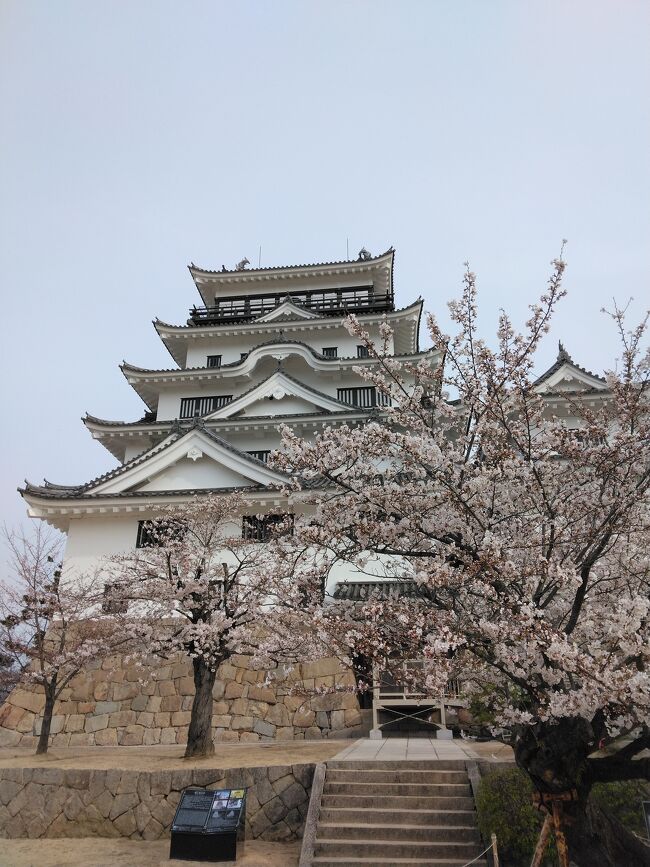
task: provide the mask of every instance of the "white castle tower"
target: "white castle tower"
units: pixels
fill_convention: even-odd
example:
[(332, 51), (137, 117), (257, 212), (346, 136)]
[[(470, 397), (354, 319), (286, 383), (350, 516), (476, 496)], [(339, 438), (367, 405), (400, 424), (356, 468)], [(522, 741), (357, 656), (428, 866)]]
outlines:
[[(139, 421), (108, 421), (88, 415), (83, 421), (91, 434), (121, 462), (114, 470), (81, 485), (27, 484), (21, 491), (31, 514), (67, 533), (66, 568), (91, 571), (103, 557), (133, 549), (143, 542), (143, 527), (161, 505), (179, 503), (202, 492), (245, 491), (256, 515), (283, 507), (276, 487), (285, 478), (265, 464), (271, 450), (280, 447), (279, 423), (286, 424), (307, 438), (328, 425), (361, 424), (373, 413), (381, 412), (381, 397), (353, 368), (378, 364), (341, 324), (346, 314), (354, 312), (373, 339), (379, 340), (379, 326), (385, 316), (394, 331), (391, 353), (411, 361), (422, 355), (417, 341), (423, 300), (395, 310), (393, 284), (393, 248), (375, 258), (362, 249), (356, 261), (247, 270), (245, 261), (234, 270), (208, 271), (191, 265), (189, 269), (203, 304), (192, 308), (186, 325), (169, 325), (156, 319), (153, 325), (175, 363), (170, 369), (156, 370), (122, 364), (122, 372), (146, 405), (144, 416)], [(262, 538), (264, 522), (243, 515), (242, 533)]]

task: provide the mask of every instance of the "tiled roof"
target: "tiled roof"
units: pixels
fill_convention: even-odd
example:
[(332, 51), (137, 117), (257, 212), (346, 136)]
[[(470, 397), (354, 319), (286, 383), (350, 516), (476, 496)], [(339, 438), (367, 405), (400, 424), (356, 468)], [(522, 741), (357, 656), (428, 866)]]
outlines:
[[(335, 417), (353, 414), (357, 411), (365, 417), (366, 411), (362, 408), (346, 404), (346, 409), (326, 411), (316, 411), (305, 413), (298, 413), (281, 417), (276, 415), (246, 416), (244, 422), (262, 422), (276, 419), (279, 423), (280, 419), (309, 418), (320, 416)], [(119, 420), (106, 420), (88, 414), (81, 420), (85, 423), (90, 422), (100, 425), (125, 427), (149, 425), (153, 429), (160, 429), (170, 425), (170, 420), (148, 422), (138, 421), (127, 422)], [(192, 424), (192, 420), (179, 420), (179, 424), (183, 428)], [(219, 424), (223, 422), (237, 421), (237, 419), (217, 419), (213, 424)], [(206, 424), (213, 423), (208, 420)]]
[[(260, 348), (265, 347), (292, 345), (305, 347), (317, 360), (334, 364), (341, 361), (347, 362), (352, 361), (361, 363), (376, 360), (371, 357), (360, 358), (356, 356), (338, 356), (334, 357), (324, 356), (304, 341), (284, 340), (271, 340), (256, 344), (244, 358), (215, 367), (170, 368), (156, 369), (143, 368), (124, 361), (120, 367), (122, 371), (127, 370), (131, 372), (151, 374), (161, 374), (197, 372), (208, 372), (212, 375), (218, 375), (219, 371), (225, 369), (233, 369), (245, 364), (248, 356)], [(424, 356), (433, 350), (423, 350), (418, 352), (398, 354), (389, 357), (394, 358), (409, 358), (417, 355)]]
[(602, 377), (576, 364), (561, 342), (558, 343), (558, 354), (556, 360), (551, 367), (533, 382), (533, 387), (537, 386), (549, 378), (560, 369), (564, 364), (568, 364), (588, 376), (605, 383), (607, 381)]
[(358, 581), (341, 582), (336, 585), (333, 595), (333, 599), (345, 601), (365, 601), (371, 599), (375, 601), (387, 601), (406, 597), (428, 599), (432, 597), (429, 590), (412, 580), (384, 581), (378, 580), (376, 581)]
[(364, 259), (359, 258), (355, 259), (316, 263), (311, 263), (295, 265), (270, 266), (259, 268), (243, 269), (245, 270), (229, 269), (213, 270), (201, 268), (192, 263), (187, 267), (192, 275), (196, 273), (202, 274), (215, 275), (227, 274), (238, 276), (244, 274), (250, 275), (261, 272), (313, 268), (334, 267), (355, 264), (361, 264), (376, 262), (389, 254), (394, 253), (394, 248), (390, 247), (389, 249), (379, 255)]
[(245, 459), (251, 464), (269, 469), (266, 464), (244, 451), (240, 450), (217, 435), (206, 429), (201, 419), (194, 419), (191, 425), (186, 429), (182, 429), (179, 423), (172, 424), (168, 436), (163, 441), (123, 464), (83, 484), (76, 486), (57, 485), (47, 482), (42, 486), (33, 485), (26, 480), (24, 489), (19, 489), (21, 493), (25, 490), (45, 496), (62, 497), (78, 497), (89, 493), (94, 488), (123, 474), (148, 460), (152, 455), (161, 453), (195, 429), (199, 427), (207, 437), (229, 451)]
[[(258, 323), (254, 320), (244, 323), (236, 323), (232, 325), (177, 325), (165, 322), (157, 318), (153, 320), (153, 324), (157, 331), (159, 327), (177, 330), (195, 331), (200, 330), (218, 332), (222, 332), (227, 329), (238, 328), (249, 331), (257, 326), (260, 328), (267, 328), (271, 326), (286, 327), (288, 322), (282, 320)], [(390, 311), (374, 313), (356, 313), (357, 318), (361, 321), (367, 318), (380, 318), (385, 315), (390, 318), (396, 314), (403, 313), (417, 307), (421, 308), (424, 302), (422, 298), (419, 298), (414, 302), (401, 308)], [(304, 324), (307, 325), (314, 320), (304, 320)], [(303, 320), (294, 320), (298, 324), (303, 323)], [(333, 317), (321, 317), (331, 319)]]

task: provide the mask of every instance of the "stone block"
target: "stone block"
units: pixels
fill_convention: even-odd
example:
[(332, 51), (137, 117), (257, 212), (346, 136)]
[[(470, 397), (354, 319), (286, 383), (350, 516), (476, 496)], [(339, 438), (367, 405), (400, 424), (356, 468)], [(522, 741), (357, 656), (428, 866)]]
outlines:
[(219, 680), (227, 682), (235, 679), (236, 673), (236, 669), (231, 663), (227, 662), (221, 665), (218, 670), (218, 676)]
[(294, 778), (292, 773), (288, 773), (278, 778), (271, 783), (276, 794), (279, 795), (287, 788), (294, 783)]
[(193, 677), (180, 677), (177, 682), (176, 689), (177, 693), (183, 696), (193, 696), (195, 692), (194, 682)]
[(230, 705), (229, 701), (213, 701), (212, 713), (217, 715), (224, 714), (228, 714)]
[(227, 714), (216, 714), (212, 716), (212, 727), (218, 727), (229, 728), (231, 721), (231, 716)]
[(362, 720), (361, 714), (359, 710), (354, 708), (344, 710), (344, 714), (345, 726), (350, 727), (360, 725)]
[(248, 696), (251, 700), (266, 702), (268, 704), (275, 704), (277, 699), (275, 690), (272, 687), (260, 685), (254, 685), (249, 687)]
[(95, 806), (104, 818), (108, 818), (110, 814), (113, 804), (113, 795), (106, 788), (94, 801)]
[(33, 730), (36, 714), (29, 711), (23, 711), (23, 715), (15, 727), (18, 732), (25, 733), (31, 733)]
[(218, 730), (214, 737), (214, 740), (224, 743), (229, 742), (239, 742), (239, 735), (237, 731), (225, 730)]
[(68, 788), (81, 789), (88, 789), (90, 779), (91, 771), (87, 769), (66, 769), (64, 772), (64, 785)]
[(167, 800), (161, 800), (151, 811), (153, 816), (164, 828), (168, 828), (170, 826), (173, 819), (176, 807), (174, 803)]
[(149, 697), (143, 694), (138, 694), (132, 701), (130, 706), (133, 711), (140, 712), (145, 711), (149, 700)]
[(335, 686), (335, 680), (334, 676), (330, 675), (329, 676), (319, 677), (314, 677), (314, 685), (316, 689), (323, 688), (330, 688)]
[(304, 696), (294, 695), (288, 695), (283, 698), (283, 703), (287, 708), (290, 713), (294, 712), (304, 704), (305, 704), (305, 700)]
[(133, 814), (136, 822), (136, 826), (139, 833), (142, 834), (151, 818), (151, 814), (149, 808), (144, 804), (141, 801), (133, 811)]
[(295, 734), (293, 726), (286, 726), (284, 727), (278, 727), (276, 730), (276, 734), (275, 736), (276, 740), (283, 741), (294, 740)]
[(99, 746), (118, 746), (117, 730), (114, 728), (108, 728), (104, 730), (96, 732), (94, 736), (95, 744)]
[(120, 706), (119, 702), (113, 701), (97, 701), (95, 708), (95, 714), (102, 714), (106, 713), (111, 714), (120, 711)]
[(304, 736), (306, 740), (319, 740), (323, 738), (323, 733), (321, 729), (317, 726), (312, 726), (305, 729)]
[(251, 834), (254, 839), (259, 837), (271, 826), (271, 821), (263, 810), (259, 810), (250, 820), (250, 826)]
[(276, 726), (266, 721), (256, 718), (253, 724), (253, 731), (261, 735), (269, 737), (275, 737)]
[(144, 733), (144, 727), (140, 725), (128, 725), (120, 738), (118, 737), (121, 746), (133, 746), (142, 745)]
[(76, 701), (87, 701), (93, 699), (94, 689), (94, 684), (92, 680), (85, 678), (75, 678), (70, 684), (72, 689), (71, 698)]
[(183, 769), (181, 770), (175, 770), (171, 772), (171, 778), (170, 789), (174, 791), (179, 792), (188, 787), (193, 785), (193, 773), (191, 769)]
[(10, 729), (16, 728), (26, 712), (25, 709), (11, 704), (7, 701), (0, 709), (0, 726)]
[(342, 710), (336, 710), (331, 712), (331, 726), (332, 730), (336, 731), (345, 728), (345, 712)]
[(160, 696), (156, 696), (152, 695), (147, 697), (147, 702), (145, 708), (146, 712), (150, 712), (156, 714), (160, 712), (162, 699)]
[(67, 796), (63, 810), (65, 816), (69, 821), (74, 822), (84, 810), (84, 804), (79, 792), (72, 792)]
[(125, 682), (120, 683), (113, 684), (113, 699), (116, 701), (122, 701), (135, 698), (139, 692), (139, 687), (137, 683)]
[(161, 705), (161, 711), (166, 712), (176, 712), (181, 710), (182, 698), (176, 695), (167, 695), (162, 698)]
[(282, 703), (278, 703), (269, 707), (265, 717), (266, 722), (278, 726), (288, 726), (291, 720), (289, 712), (286, 706)]
[(171, 714), (171, 722), (172, 726), (182, 726), (189, 725), (191, 717), (191, 711), (178, 711)]
[(263, 806), (263, 811), (267, 816), (272, 824), (278, 823), (287, 813), (287, 809), (281, 798), (276, 796)]
[(184, 659), (175, 663), (172, 667), (172, 678), (176, 680), (177, 679), (185, 677), (189, 675), (191, 671), (191, 664), (189, 659)]
[(90, 701), (86, 702), (78, 702), (78, 712), (85, 715), (88, 714), (93, 713), (95, 708), (95, 701)]
[(155, 840), (160, 838), (164, 832), (164, 828), (157, 820), (152, 817), (147, 824), (145, 828), (142, 832), (142, 838), (145, 840)]
[(244, 691), (244, 686), (234, 681), (231, 681), (227, 683), (225, 690), (225, 699), (235, 699), (243, 696), (245, 689)]
[(156, 745), (160, 743), (161, 735), (161, 728), (145, 728), (143, 739), (143, 745)]
[(10, 704), (30, 711), (37, 714), (42, 712), (44, 705), (44, 696), (41, 689), (38, 693), (28, 691), (21, 689), (15, 689), (11, 694), (9, 700)]
[(223, 680), (217, 680), (214, 684), (212, 692), (213, 699), (219, 700), (224, 697), (225, 689), (225, 684)]
[(343, 672), (344, 667), (338, 659), (334, 658), (326, 658), (317, 661), (302, 663), (301, 667), (302, 679), (305, 680), (312, 678), (338, 674)]
[[(97, 736), (102, 732), (88, 733), (77, 732), (69, 735), (57, 735), (54, 744), (57, 746), (68, 746), (72, 747), (85, 746), (91, 746), (95, 745)], [(61, 740), (62, 736), (64, 738), (68, 738), (67, 742)]]
[(253, 726), (253, 716), (245, 716), (233, 716), (231, 722), (231, 728), (233, 731), (244, 730), (248, 731), (252, 730)]
[(78, 732), (82, 732), (84, 729), (85, 719), (85, 715), (77, 714), (72, 714), (68, 716), (66, 724), (66, 730), (71, 733)]
[(157, 771), (150, 774), (150, 792), (152, 797), (159, 795), (166, 795), (170, 792), (172, 783), (172, 776), (171, 771)]
[(96, 732), (108, 727), (109, 721), (109, 714), (103, 714), (96, 716), (90, 716), (86, 717), (84, 727), (86, 732)]
[(121, 836), (125, 837), (129, 837), (138, 830), (137, 823), (133, 810), (129, 810), (113, 821), (114, 827), (119, 831)]
[(145, 727), (145, 728), (149, 728), (153, 725), (154, 719), (154, 714), (143, 711), (137, 714), (136, 723)]
[(104, 701), (108, 700), (110, 693), (110, 685), (108, 681), (102, 681), (104, 682), (97, 683), (94, 688), (93, 695), (96, 701)]
[(168, 712), (158, 712), (154, 714), (154, 726), (164, 728), (170, 726), (171, 718), (171, 714)]
[(116, 794), (122, 794), (135, 793), (137, 790), (137, 786), (140, 772), (136, 771), (122, 771), (120, 782), (118, 786)]
[(312, 784), (315, 767), (313, 764), (292, 765), (292, 772), (295, 779), (306, 789), (310, 789)]
[(177, 729), (173, 728), (166, 727), (161, 729), (161, 733), (160, 742), (162, 744), (167, 744), (167, 745), (176, 743), (176, 730)]
[(122, 710), (110, 714), (109, 720), (108, 724), (110, 728), (123, 727), (134, 724), (136, 721), (136, 712), (129, 710)]
[(297, 808), (298, 805), (308, 800), (307, 793), (300, 783), (296, 782), (291, 776), (291, 784), (284, 789), (280, 794), (281, 799), (289, 810)]
[(230, 711), (231, 715), (249, 715), (249, 703), (248, 699), (242, 698), (237, 698), (231, 702)]
[(186, 711), (191, 709), (193, 705), (193, 696), (181, 696), (181, 710)]
[(113, 821), (120, 816), (130, 810), (136, 807), (139, 802), (138, 794), (134, 792), (116, 795), (113, 800), (109, 815), (109, 818)]
[(339, 693), (325, 693), (311, 697), (309, 704), (311, 708), (317, 711), (326, 711), (342, 709), (343, 707), (343, 694)]
[(297, 709), (292, 720), (294, 727), (308, 727), (314, 724), (315, 718), (315, 714), (313, 710), (303, 706)]
[(17, 795), (22, 790), (23, 786), (22, 782), (15, 782), (10, 780), (2, 779), (0, 782), (0, 802), (5, 806), (9, 804)]

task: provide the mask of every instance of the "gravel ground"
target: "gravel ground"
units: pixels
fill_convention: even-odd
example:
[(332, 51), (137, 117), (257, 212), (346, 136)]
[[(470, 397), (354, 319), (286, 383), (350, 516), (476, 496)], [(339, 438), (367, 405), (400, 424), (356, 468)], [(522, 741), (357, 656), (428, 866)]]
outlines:
[[(2, 840), (0, 844), (0, 864), (4, 867), (88, 867), (205, 867), (206, 862), (169, 860), (169, 839), (150, 842), (92, 837), (71, 839)], [(236, 862), (219, 862), (223, 867), (295, 867), (299, 864), (300, 843), (273, 843), (261, 841), (246, 841), (245, 854), (239, 857)]]

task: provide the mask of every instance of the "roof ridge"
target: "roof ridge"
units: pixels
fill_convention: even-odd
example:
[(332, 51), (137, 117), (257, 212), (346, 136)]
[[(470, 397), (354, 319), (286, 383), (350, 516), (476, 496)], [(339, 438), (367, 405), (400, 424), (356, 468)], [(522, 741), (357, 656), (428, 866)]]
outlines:
[(259, 272), (311, 268), (319, 268), (333, 266), (375, 262), (395, 252), (394, 248), (392, 245), (384, 252), (366, 259), (362, 258), (314, 263), (306, 263), (294, 265), (287, 265), (267, 266), (263, 268), (245, 269), (241, 270), (235, 269), (226, 269), (222, 266), (222, 270), (214, 270), (202, 268), (192, 263), (187, 267), (191, 274), (197, 273), (215, 275), (225, 274), (232, 275), (251, 275)]

